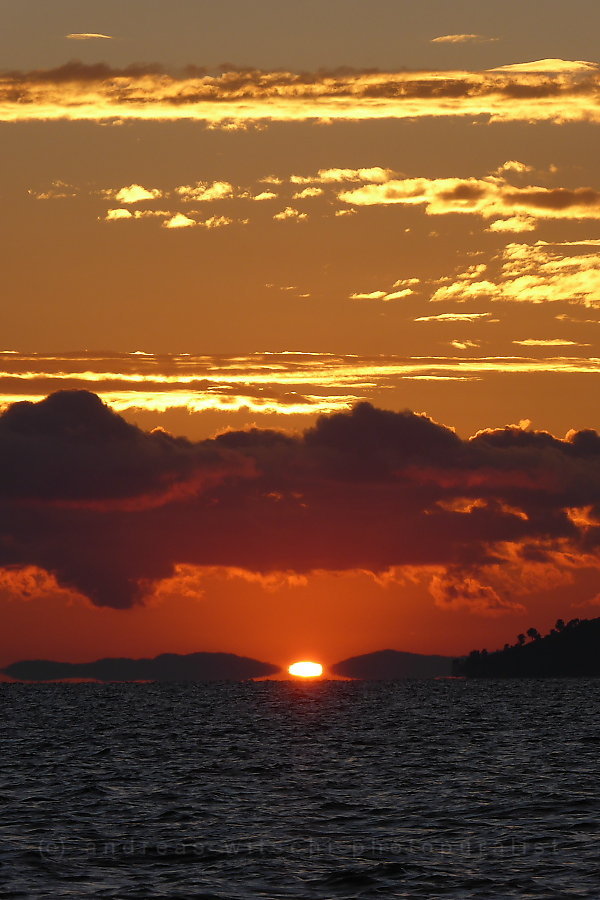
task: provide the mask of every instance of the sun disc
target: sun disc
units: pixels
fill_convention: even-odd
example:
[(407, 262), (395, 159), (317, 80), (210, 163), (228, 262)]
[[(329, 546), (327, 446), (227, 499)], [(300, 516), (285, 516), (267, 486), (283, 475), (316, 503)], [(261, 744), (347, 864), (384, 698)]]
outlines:
[(288, 671), (290, 675), (306, 678), (310, 678), (319, 677), (323, 672), (323, 668), (321, 664), (308, 661), (300, 661), (289, 666)]

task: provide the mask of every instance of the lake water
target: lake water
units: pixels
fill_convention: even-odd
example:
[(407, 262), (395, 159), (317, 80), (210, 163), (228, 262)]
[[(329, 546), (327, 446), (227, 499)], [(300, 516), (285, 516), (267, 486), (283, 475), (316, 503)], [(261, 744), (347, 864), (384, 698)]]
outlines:
[(600, 681), (574, 680), (469, 682), (445, 681), (284, 683), (0, 685), (4, 724), (1, 731), (0, 830), (0, 897), (223, 898), (446, 898), (600, 898), (600, 804), (599, 799)]

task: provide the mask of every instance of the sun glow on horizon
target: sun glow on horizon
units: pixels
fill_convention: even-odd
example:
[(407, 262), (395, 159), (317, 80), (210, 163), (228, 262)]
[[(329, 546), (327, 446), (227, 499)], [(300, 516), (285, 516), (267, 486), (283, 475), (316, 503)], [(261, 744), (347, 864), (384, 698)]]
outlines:
[(321, 676), (323, 672), (323, 666), (318, 663), (307, 661), (300, 661), (289, 666), (288, 670), (289, 674), (297, 677), (308, 678), (313, 678)]

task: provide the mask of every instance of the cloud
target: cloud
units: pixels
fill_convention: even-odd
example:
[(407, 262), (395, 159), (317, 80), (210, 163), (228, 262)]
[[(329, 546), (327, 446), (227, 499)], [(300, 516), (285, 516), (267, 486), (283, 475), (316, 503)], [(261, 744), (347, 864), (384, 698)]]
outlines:
[[(283, 417), (281, 421), (348, 410), (359, 400), (382, 398), (400, 390), (406, 379), (482, 379), (494, 373), (524, 375), (536, 373), (599, 374), (600, 362), (596, 357), (564, 355), (461, 356), (458, 360), (455, 354), (434, 356), (366, 355), (286, 352), (252, 354), (240, 357), (208, 355), (115, 353), (108, 355), (80, 351), (72, 354), (34, 355), (14, 352), (0, 356), (0, 409), (20, 400), (39, 401), (56, 390), (93, 390), (115, 410), (136, 418), (138, 411), (147, 415), (181, 411), (213, 417), (209, 429), (226, 419), (240, 424), (266, 416)], [(441, 317), (420, 317), (441, 330), (449, 343), (455, 335), (455, 323), (495, 324), (489, 313), (444, 313)], [(270, 286), (295, 299), (306, 299), (311, 292), (295, 285)], [(203, 429), (207, 420), (197, 419)]]
[(163, 227), (170, 229), (178, 229), (194, 227), (198, 225), (198, 222), (191, 218), (181, 213), (177, 213), (163, 223)]
[(492, 37), (487, 37), (483, 35), (475, 34), (451, 34), (441, 36), (431, 39), (430, 43), (447, 43), (452, 44), (475, 43), (484, 43), (495, 42), (500, 39)]
[(516, 216), (512, 216), (506, 219), (499, 219), (492, 222), (486, 230), (487, 232), (508, 233), (521, 233), (534, 231), (537, 226), (537, 221), (534, 217), (521, 214)]
[(61, 120), (120, 121), (133, 120), (168, 121), (183, 120), (202, 121), (213, 127), (237, 128), (261, 121), (316, 121), (327, 123), (337, 120), (410, 119), (424, 116), (482, 118), (492, 122), (596, 122), (600, 121), (598, 94), (599, 67), (592, 63), (553, 60), (483, 71), (387, 72), (352, 70), (299, 73), (221, 67), (213, 71), (192, 66), (179, 73), (168, 72), (158, 65), (136, 65), (118, 69), (103, 64), (87, 65), (76, 61), (52, 70), (5, 72), (0, 78), (0, 120), (4, 122)]
[[(224, 227), (233, 224), (235, 220), (226, 216), (212, 216), (207, 219), (200, 222), (199, 224), (206, 228), (211, 229)], [(248, 220), (237, 220), (241, 224), (247, 224)]]
[(294, 194), (293, 195), (292, 199), (305, 199), (317, 197), (323, 195), (323, 189), (316, 187), (308, 187)]
[(71, 33), (65, 36), (67, 39), (80, 41), (101, 39), (99, 40), (109, 40), (113, 39), (112, 36), (104, 34), (98, 33)]
[(594, 72), (598, 70), (598, 64), (592, 62), (563, 60), (554, 58), (502, 66), (487, 70), (491, 72), (508, 73), (518, 73), (555, 74), (559, 73), (568, 74), (586, 72)]
[[(457, 275), (452, 283), (439, 286), (431, 296), (432, 301), (465, 301), (482, 298), (494, 301), (523, 302), (538, 304), (552, 302), (567, 302), (593, 308), (600, 306), (600, 253), (591, 252), (566, 255), (545, 242), (537, 242), (533, 244), (510, 243), (501, 254), (501, 268), (497, 275), (479, 281), (479, 272), (467, 270)], [(585, 249), (587, 245), (583, 241), (576, 249)]]
[(525, 339), (523, 340), (514, 340), (512, 343), (517, 345), (528, 346), (555, 347), (566, 346), (575, 346), (582, 347), (591, 345), (588, 343), (581, 343), (566, 339)]
[(307, 219), (308, 215), (297, 210), (291, 207), (287, 207), (283, 210), (273, 216), (273, 219), (282, 221), (289, 220), (301, 221)]
[(393, 567), (411, 567), (430, 577), (433, 599), (445, 610), (465, 609), (479, 615), (496, 615), (518, 610), (514, 587), (530, 564), (560, 567), (568, 557), (572, 568), (600, 565), (600, 435), (590, 430), (571, 433), (564, 439), (514, 426), (483, 431), (467, 441), (422, 414), (384, 411), (363, 402), (347, 412), (320, 418), (315, 425), (297, 436), (271, 430), (231, 431), (209, 440), (192, 442), (157, 431), (148, 433), (128, 424), (88, 392), (58, 392), (40, 403), (17, 403), (0, 416), (0, 494), (6, 513), (0, 560), (3, 570), (41, 569), (62, 588), (90, 598), (96, 605), (128, 608), (184, 567), (219, 567), (266, 576), (282, 572), (288, 577), (319, 571), (363, 570), (378, 577)]
[(15, 662), (2, 671), (13, 679), (24, 681), (54, 681), (72, 679), (93, 679), (101, 682), (120, 681), (157, 681), (162, 682), (185, 681), (209, 681), (232, 680), (237, 681), (277, 674), (280, 670), (278, 666), (256, 660), (227, 653), (216, 653), (201, 652), (183, 655), (166, 653), (151, 659), (107, 658), (88, 663), (70, 663), (45, 660), (30, 660)]
[(491, 313), (444, 313), (442, 314), (418, 317), (413, 320), (416, 322), (428, 322), (471, 323), (490, 318)]
[(420, 284), (420, 279), (415, 277), (411, 277), (397, 280), (392, 286), (392, 290), (378, 290), (363, 292), (358, 291), (352, 293), (348, 298), (352, 300), (370, 300), (386, 302), (399, 299), (403, 299), (414, 294), (413, 286)]
[(114, 221), (131, 219), (134, 217), (132, 212), (127, 209), (119, 208), (114, 208), (107, 211), (105, 218), (106, 221)]
[(479, 346), (479, 342), (468, 340), (458, 341), (460, 340), (454, 340), (449, 344), (456, 349), (465, 350), (475, 348)]
[(406, 288), (401, 290), (389, 292), (379, 290), (364, 293), (356, 292), (350, 295), (349, 299), (358, 300), (380, 300), (384, 302), (399, 299), (403, 299), (415, 293), (411, 288)]
[(199, 182), (194, 185), (184, 185), (176, 188), (176, 193), (185, 201), (213, 202), (218, 200), (229, 199), (233, 197), (234, 191), (233, 187), (229, 182), (221, 181), (215, 181), (211, 183), (203, 182)]
[(311, 184), (318, 183), (328, 185), (333, 185), (345, 182), (351, 182), (364, 181), (374, 183), (384, 183), (394, 176), (394, 171), (377, 166), (376, 167), (350, 168), (335, 168), (319, 169), (316, 174), (306, 176), (294, 175), (290, 176), (290, 182), (294, 184)]
[[(572, 189), (531, 186), (516, 187), (510, 184), (500, 175), (490, 175), (484, 178), (451, 178), (429, 179), (420, 177), (401, 179), (394, 177), (378, 184), (368, 183), (338, 193), (339, 201), (357, 206), (399, 205), (410, 206), (423, 206), (427, 215), (467, 214), (490, 218), (498, 216), (509, 217), (491, 223), (489, 231), (524, 231), (533, 229), (537, 219), (600, 219), (600, 191), (588, 187)], [(515, 171), (513, 165), (503, 172)]]
[(503, 599), (493, 587), (482, 583), (476, 578), (469, 574), (463, 575), (460, 571), (456, 573), (452, 571), (444, 576), (434, 576), (430, 585), (430, 591), (435, 601), (436, 606), (448, 610), (466, 609), (472, 612), (495, 616), (513, 612), (524, 612), (524, 605), (508, 599)]
[(380, 300), (386, 298), (386, 292), (379, 290), (375, 291), (366, 293), (354, 293), (350, 295), (349, 299), (366, 300)]
[(385, 296), (384, 300), (387, 301), (398, 299), (403, 299), (415, 293), (411, 288), (406, 288), (404, 289), (390, 292)]
[(494, 174), (501, 175), (512, 172), (519, 174), (525, 174), (533, 171), (533, 167), (517, 160), (508, 160), (496, 169)]
[(72, 199), (77, 196), (77, 190), (71, 185), (61, 180), (55, 180), (47, 190), (40, 192), (29, 190), (28, 194), (38, 200)]
[(157, 189), (147, 189), (138, 184), (132, 184), (122, 188), (115, 194), (115, 199), (121, 203), (132, 204), (148, 200), (152, 200), (162, 197), (161, 191)]

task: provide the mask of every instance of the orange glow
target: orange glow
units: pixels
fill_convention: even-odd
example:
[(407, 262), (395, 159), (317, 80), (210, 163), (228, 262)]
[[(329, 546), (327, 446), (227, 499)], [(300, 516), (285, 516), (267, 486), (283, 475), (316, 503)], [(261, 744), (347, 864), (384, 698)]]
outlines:
[(288, 671), (293, 676), (305, 678), (313, 678), (321, 676), (323, 672), (323, 666), (318, 663), (307, 661), (300, 661), (289, 666)]

